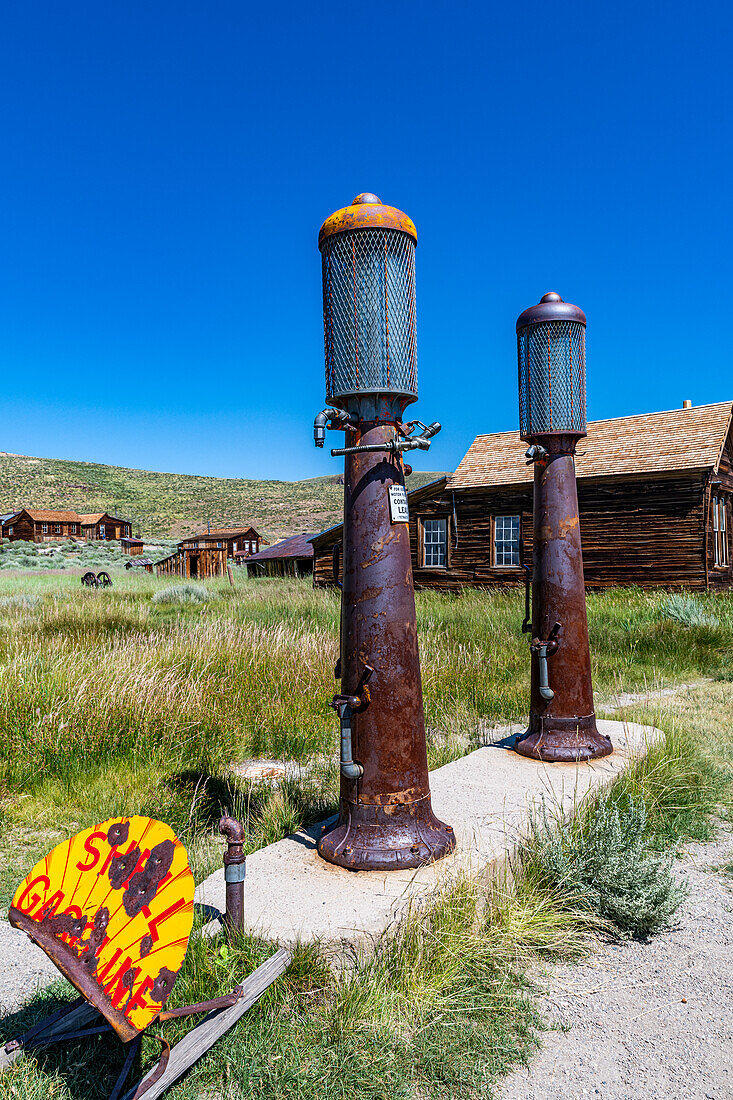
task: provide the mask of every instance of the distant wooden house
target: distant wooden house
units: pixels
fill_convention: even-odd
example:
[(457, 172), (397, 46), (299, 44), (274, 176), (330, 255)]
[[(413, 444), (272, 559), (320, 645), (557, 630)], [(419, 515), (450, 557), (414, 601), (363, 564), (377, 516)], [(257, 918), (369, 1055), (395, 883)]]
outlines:
[(249, 576), (289, 576), (300, 577), (312, 574), (314, 553), (312, 542), (313, 535), (305, 533), (285, 539), (254, 555), (247, 555), (241, 552), (237, 556), (237, 561), (246, 568)]
[(74, 511), (60, 511), (29, 509), (22, 509), (17, 512), (5, 515), (2, 520), (2, 538), (11, 541), (23, 540), (38, 542), (54, 541), (72, 538), (80, 540), (115, 540), (131, 533), (131, 527), (128, 521), (115, 518), (106, 513), (93, 516), (81, 515)]
[[(733, 588), (731, 541), (733, 486), (733, 434), (731, 401), (718, 404), (590, 422), (587, 437), (579, 442), (576, 462), (585, 580), (590, 589), (624, 585), (683, 587), (700, 590)], [(515, 431), (478, 436), (453, 475), (410, 493), (410, 532), (415, 586), (455, 591), (467, 585), (500, 587), (521, 585), (524, 580), (523, 560), (532, 565), (532, 469), (525, 460), (526, 445)], [(341, 525), (314, 537), (314, 585), (332, 584), (342, 533)]]
[(186, 578), (200, 578), (222, 576), (226, 575), (228, 560), (237, 561), (237, 555), (242, 554), (246, 557), (259, 550), (260, 545), (267, 542), (253, 527), (227, 528), (200, 533), (181, 540), (176, 551), (156, 564), (158, 575), (174, 575)]
[(135, 538), (131, 537), (124, 537), (120, 539), (121, 547), (122, 552), (132, 557), (142, 555), (144, 548), (144, 543), (142, 539)]
[(131, 535), (131, 524), (127, 521), (113, 516), (107, 513), (80, 515), (83, 537), (89, 541), (105, 541), (118, 540)]
[(269, 545), (262, 535), (251, 526), (236, 528), (222, 528), (193, 535), (179, 543), (179, 549), (199, 550), (207, 548), (225, 549), (227, 558), (234, 559), (237, 554), (249, 555), (258, 553), (262, 545)]

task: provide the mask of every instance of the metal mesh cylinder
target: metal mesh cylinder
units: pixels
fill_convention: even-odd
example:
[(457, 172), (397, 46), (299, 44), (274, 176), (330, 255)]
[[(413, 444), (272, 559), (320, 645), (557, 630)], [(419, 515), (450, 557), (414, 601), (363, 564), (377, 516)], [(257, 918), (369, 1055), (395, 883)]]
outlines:
[(407, 233), (390, 228), (374, 227), (342, 232), (327, 237), (322, 244), (324, 320), (327, 402), (335, 402), (353, 393), (395, 393), (417, 399), (417, 379), (415, 276), (415, 242)]
[[(578, 435), (586, 435), (585, 342), (585, 322), (583, 312), (571, 306), (583, 320), (547, 317), (541, 315), (552, 312), (541, 305), (520, 316), (517, 327), (519, 382), (520, 436), (526, 439), (547, 434), (564, 433)], [(522, 324), (523, 317), (534, 312), (541, 314), (537, 319), (528, 318), (529, 323)]]

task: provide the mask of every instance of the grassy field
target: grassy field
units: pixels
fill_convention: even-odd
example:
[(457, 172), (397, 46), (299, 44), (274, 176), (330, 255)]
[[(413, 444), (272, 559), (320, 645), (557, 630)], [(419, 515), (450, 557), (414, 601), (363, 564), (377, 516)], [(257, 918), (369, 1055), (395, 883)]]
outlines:
[[(0, 887), (3, 905), (32, 862), (64, 837), (115, 814), (149, 813), (170, 823), (187, 845), (197, 881), (221, 862), (218, 816), (227, 808), (245, 820), (250, 851), (334, 810), (337, 795), (336, 720), (327, 704), (334, 691), (338, 596), (300, 581), (264, 580), (207, 583), (202, 602), (182, 602), (179, 585), (145, 575), (118, 574), (111, 590), (83, 592), (76, 576), (0, 573), (0, 780), (1, 786)], [(528, 1056), (542, 1026), (533, 1006), (528, 970), (535, 962), (575, 953), (609, 923), (520, 868), (513, 884), (460, 883), (343, 971), (335, 970), (315, 947), (300, 951), (288, 976), (172, 1096), (277, 1096), (307, 1100), (329, 1094), (352, 1100), (491, 1095), (491, 1084), (509, 1065)], [(706, 686), (629, 716), (663, 727), (666, 741), (618, 783), (617, 798), (645, 797), (649, 834), (659, 848), (689, 836), (704, 836), (727, 787), (717, 761), (729, 762), (733, 716), (733, 599), (621, 590), (589, 596), (589, 614), (599, 710), (620, 691), (712, 678)], [(527, 708), (528, 655), (519, 594), (468, 591), (459, 597), (417, 594), (430, 764), (437, 766), (480, 745), (489, 727), (521, 718)], [(76, 1053), (26, 1061), (0, 1080), (0, 1096), (91, 1099), (109, 1092), (109, 1082), (90, 1078)], [(180, 1001), (212, 995), (270, 953), (272, 946), (248, 938), (237, 944), (193, 942), (175, 997)], [(235, 776), (232, 765), (261, 755), (312, 764), (305, 777), (264, 789)]]
[[(4, 514), (23, 507), (42, 509), (71, 509), (83, 513), (107, 512), (134, 520), (134, 534), (179, 538), (204, 529), (210, 520), (212, 528), (250, 523), (271, 541), (302, 532), (316, 533), (342, 520), (343, 490), (337, 474), (294, 482), (232, 478), (220, 478), (140, 470), (75, 461), (0, 454), (0, 504)], [(407, 482), (410, 491), (441, 475), (416, 471)]]

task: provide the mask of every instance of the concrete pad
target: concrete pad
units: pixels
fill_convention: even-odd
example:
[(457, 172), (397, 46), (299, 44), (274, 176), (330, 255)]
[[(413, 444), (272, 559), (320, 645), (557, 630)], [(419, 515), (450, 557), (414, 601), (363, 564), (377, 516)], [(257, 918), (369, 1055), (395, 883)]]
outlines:
[[(615, 751), (607, 758), (584, 764), (544, 764), (518, 755), (506, 746), (520, 726), (495, 731), (496, 741), (430, 773), (433, 808), (440, 819), (453, 826), (458, 841), (455, 853), (435, 864), (415, 870), (384, 872), (352, 872), (328, 864), (316, 854), (316, 839), (333, 818), (294, 834), (247, 857), (245, 916), (250, 931), (289, 946), (297, 941), (353, 941), (378, 934), (404, 910), (461, 871), (478, 872), (502, 864), (512, 852), (529, 818), (530, 808), (544, 800), (549, 806), (567, 813), (585, 794), (608, 784), (661, 733), (653, 727), (599, 720), (598, 729), (612, 738)], [(196, 890), (196, 902), (223, 913), (226, 904), (223, 868), (204, 881)], [(218, 919), (204, 929), (212, 935), (221, 927)]]

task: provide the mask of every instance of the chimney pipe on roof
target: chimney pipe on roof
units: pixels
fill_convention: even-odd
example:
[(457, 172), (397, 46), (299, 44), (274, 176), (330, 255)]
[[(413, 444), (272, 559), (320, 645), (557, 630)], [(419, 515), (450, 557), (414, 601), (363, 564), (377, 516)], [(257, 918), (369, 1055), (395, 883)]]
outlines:
[(687, 399), (685, 399), (684, 401), (683, 399), (683, 404), (682, 408), (684, 409), (688, 409), (692, 408), (692, 404), (691, 400)]

